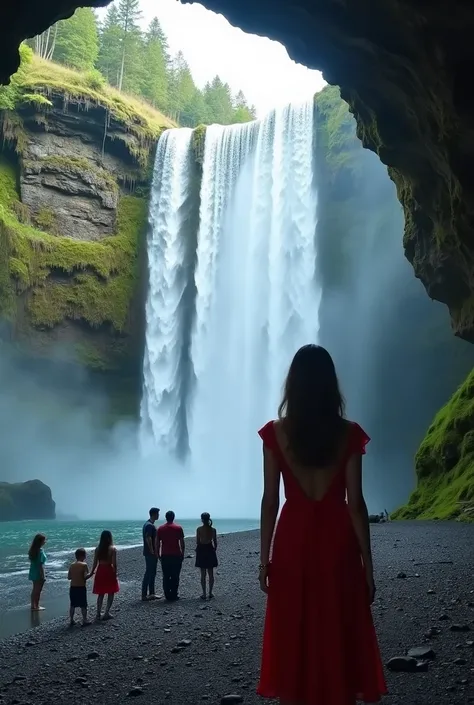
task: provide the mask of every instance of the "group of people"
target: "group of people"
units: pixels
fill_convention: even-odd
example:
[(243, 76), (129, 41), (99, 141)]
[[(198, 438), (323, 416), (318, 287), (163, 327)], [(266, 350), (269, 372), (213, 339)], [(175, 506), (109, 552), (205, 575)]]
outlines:
[[(75, 552), (75, 559), (68, 571), (70, 606), (69, 618), (72, 627), (77, 608), (81, 611), (83, 626), (91, 623), (88, 618), (87, 581), (94, 576), (93, 594), (97, 596), (96, 621), (106, 621), (112, 618), (110, 611), (116, 594), (119, 590), (117, 567), (117, 553), (111, 532), (105, 529), (101, 534), (98, 545), (94, 552), (93, 565), (89, 571), (87, 560), (87, 551), (83, 548), (78, 548)], [(163, 578), (163, 590), (165, 599), (171, 602), (179, 599), (179, 585), (181, 569), (185, 550), (185, 538), (183, 528), (175, 522), (175, 515), (173, 511), (168, 511), (165, 516), (166, 522), (157, 529), (155, 525), (159, 517), (160, 509), (153, 506), (149, 512), (149, 518), (143, 527), (143, 551), (146, 567), (142, 585), (142, 600), (146, 601), (161, 598), (155, 592), (155, 582), (158, 562), (161, 562)], [(204, 512), (201, 516), (202, 525), (196, 530), (196, 565), (201, 571), (202, 599), (213, 599), (214, 571), (218, 564), (217, 555), (217, 534), (209, 514)], [(45, 609), (40, 605), (40, 598), (45, 582), (45, 566), (47, 558), (44, 548), (46, 543), (46, 535), (38, 533), (33, 539), (28, 554), (30, 563), (29, 579), (32, 583), (31, 600), (31, 610), (35, 612)], [(105, 609), (102, 614), (104, 598), (107, 597)], [(208, 576), (209, 588), (207, 593), (206, 576)]]
[[(145, 572), (142, 584), (142, 601), (154, 600), (158, 598), (155, 592), (155, 584), (158, 562), (161, 562), (163, 582), (163, 591), (165, 599), (169, 601), (175, 601), (179, 599), (179, 584), (182, 565), (185, 554), (185, 541), (184, 532), (181, 526), (175, 522), (175, 514), (172, 510), (165, 513), (166, 522), (157, 529), (155, 525), (159, 518), (160, 508), (154, 507), (149, 510), (149, 518), (143, 527), (143, 553), (145, 560)], [(218, 564), (217, 555), (217, 534), (213, 526), (210, 514), (206, 512), (201, 515), (202, 524), (196, 531), (196, 557), (195, 566), (201, 570), (201, 585), (202, 589), (201, 600), (213, 599), (214, 571)], [(206, 578), (208, 577), (209, 587), (208, 592)]]
[[(277, 419), (269, 421), (259, 432), (263, 445), (263, 493), (261, 505), (259, 584), (267, 597), (260, 676), (257, 691), (262, 697), (279, 700), (280, 705), (356, 705), (357, 700), (375, 704), (387, 691), (371, 610), (375, 588), (368, 513), (362, 490), (362, 460), (369, 437), (358, 423), (347, 420), (333, 360), (325, 349), (317, 345), (306, 345), (297, 352), (290, 366)], [(142, 600), (154, 599), (157, 562), (162, 561), (164, 597), (172, 602), (178, 598), (179, 579), (185, 547), (183, 529), (174, 522), (174, 512), (167, 512), (165, 525), (155, 528), (160, 511), (153, 507), (143, 530), (146, 570), (142, 587)], [(116, 555), (109, 532), (105, 532), (95, 553), (93, 569), (88, 573), (83, 550), (77, 554), (77, 563), (72, 566), (71, 588), (82, 588), (71, 593), (71, 609), (84, 600), (84, 582), (97, 571), (93, 592), (109, 594), (104, 617), (108, 616), (114, 593), (118, 588), (116, 576)], [(202, 514), (202, 525), (196, 533), (196, 564), (201, 570), (202, 598), (213, 597), (213, 569), (217, 564), (216, 554), (217, 540), (208, 514)], [(32, 577), (35, 584), (44, 580), (44, 537), (35, 538), (30, 554)], [(39, 609), (39, 592), (33, 588), (32, 609)], [(280, 513), (280, 484), (283, 480), (285, 501)], [(210, 578), (207, 592), (206, 575)]]

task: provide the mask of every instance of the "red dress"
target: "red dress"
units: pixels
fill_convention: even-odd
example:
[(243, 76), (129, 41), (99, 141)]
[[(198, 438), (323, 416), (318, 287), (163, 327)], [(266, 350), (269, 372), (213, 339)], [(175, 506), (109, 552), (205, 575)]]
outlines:
[(290, 469), (278, 444), (273, 422), (269, 422), (259, 432), (265, 446), (273, 452), (283, 477), (286, 500), (281, 512), (274, 537), (269, 578), (269, 588), (265, 621), (260, 679), (257, 691), (259, 695), (301, 705), (353, 705), (358, 700), (375, 704), (387, 691), (368, 596), (368, 590), (358, 544), (346, 503), (345, 468), (349, 457), (356, 453), (365, 453), (365, 446), (370, 439), (357, 423), (352, 424), (345, 453), (339, 469), (322, 500), (312, 500), (306, 496)]
[(98, 595), (114, 594), (119, 592), (119, 584), (114, 567), (111, 563), (101, 562), (97, 567), (94, 580), (93, 590), (93, 594)]

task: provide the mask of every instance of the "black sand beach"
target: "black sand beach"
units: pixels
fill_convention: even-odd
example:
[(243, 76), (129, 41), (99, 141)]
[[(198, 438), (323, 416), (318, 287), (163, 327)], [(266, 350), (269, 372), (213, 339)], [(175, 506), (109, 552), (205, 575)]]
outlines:
[[(45, 705), (55, 703), (120, 703), (133, 698), (174, 705), (195, 705), (200, 702), (220, 703), (225, 695), (234, 694), (250, 705), (260, 702), (255, 694), (265, 596), (258, 590), (257, 577), (259, 541), (257, 531), (222, 536), (219, 547), (220, 563), (213, 602), (202, 603), (191, 541), (183, 570), (180, 601), (171, 605), (164, 602), (140, 603), (139, 598), (143, 562), (140, 550), (132, 549), (119, 553), (119, 574), (122, 584), (113, 621), (69, 630), (65, 619), (47, 621), (37, 628), (0, 642), (0, 705)], [(378, 588), (374, 611), (384, 662), (414, 647), (429, 644), (436, 656), (425, 673), (386, 673), (390, 692), (384, 701), (388, 705), (399, 703), (413, 705), (474, 703), (474, 525), (447, 523), (394, 523), (371, 526)], [(56, 597), (62, 610), (65, 596)], [(440, 633), (427, 637), (433, 627)]]

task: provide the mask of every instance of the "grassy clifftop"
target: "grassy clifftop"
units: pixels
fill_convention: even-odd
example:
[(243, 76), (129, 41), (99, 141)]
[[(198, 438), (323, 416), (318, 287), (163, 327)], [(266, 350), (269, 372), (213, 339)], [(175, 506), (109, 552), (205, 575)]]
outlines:
[[(0, 110), (13, 111), (29, 105), (46, 112), (53, 104), (54, 98), (60, 97), (63, 109), (67, 111), (68, 105), (73, 104), (87, 111), (96, 108), (104, 112), (104, 127), (113, 120), (124, 129), (123, 141), (131, 154), (141, 166), (145, 166), (151, 149), (164, 129), (175, 126), (173, 122), (151, 106), (131, 96), (122, 93), (108, 85), (102, 75), (96, 70), (85, 72), (79, 72), (40, 58), (34, 54), (28, 46), (22, 44), (20, 48), (21, 62), (19, 70), (12, 78), (10, 85), (0, 87)], [(132, 139), (127, 140), (127, 133)]]
[(395, 512), (392, 518), (401, 519), (450, 519), (458, 517), (465, 520), (474, 520), (474, 369), (447, 403), (437, 414), (416, 454), (415, 463), (417, 475), (417, 486), (406, 505)]
[[(93, 369), (106, 370), (139, 369), (140, 346), (137, 302), (140, 296), (140, 249), (145, 231), (152, 157), (159, 136), (172, 122), (150, 106), (107, 86), (98, 71), (80, 72), (37, 58), (24, 44), (21, 48), (21, 67), (8, 86), (0, 87), (0, 122), (3, 134), (3, 151), (0, 155), (0, 316), (10, 322), (13, 340), (26, 341), (26, 348), (47, 356), (53, 350), (57, 340), (66, 337), (74, 357)], [(65, 219), (79, 221), (83, 215), (82, 236), (76, 237), (65, 224)], [(83, 203), (90, 204), (90, 212), (80, 210)]]

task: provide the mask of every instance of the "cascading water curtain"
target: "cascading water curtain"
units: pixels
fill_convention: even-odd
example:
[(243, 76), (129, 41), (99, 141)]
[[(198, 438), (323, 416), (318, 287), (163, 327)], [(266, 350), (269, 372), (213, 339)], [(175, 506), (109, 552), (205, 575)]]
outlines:
[(177, 426), (178, 413), (181, 403), (180, 392), (181, 388), (180, 379), (181, 323), (180, 308), (186, 283), (183, 273), (186, 249), (182, 231), (185, 218), (184, 208), (189, 189), (192, 129), (173, 129), (167, 131), (161, 136), (157, 148), (149, 213), (148, 253), (149, 287), (146, 305), (146, 331), (143, 392), (141, 409), (142, 427), (142, 446), (145, 450), (157, 446), (171, 451), (175, 450), (179, 433)]
[[(261, 450), (256, 428), (276, 413), (283, 378), (294, 353), (300, 345), (318, 340), (320, 288), (315, 274), (316, 253), (315, 238), (317, 196), (314, 186), (313, 141), (313, 101), (273, 111), (263, 120), (241, 125), (207, 127), (200, 196), (200, 217), (194, 277), (196, 296), (190, 355), (195, 378), (193, 391), (186, 400), (189, 446), (186, 487), (204, 507), (210, 494), (218, 499), (221, 512), (236, 516), (254, 516), (259, 499)], [(167, 184), (181, 173), (181, 184), (176, 188), (174, 204), (182, 198), (187, 186), (181, 160), (169, 151), (167, 168), (175, 174), (156, 178), (154, 199), (164, 208), (161, 216), (150, 219), (156, 232), (149, 240), (150, 292), (147, 307), (147, 349), (143, 411), (143, 421), (161, 447), (172, 448), (175, 436), (173, 415), (178, 405), (179, 381), (176, 376), (176, 320), (179, 316), (180, 288), (173, 283), (179, 244), (176, 229), (166, 224), (177, 215)], [(174, 138), (184, 150), (188, 134)], [(168, 151), (171, 144), (159, 144)], [(151, 262), (157, 254), (155, 270)], [(153, 341), (153, 359), (149, 348)]]

